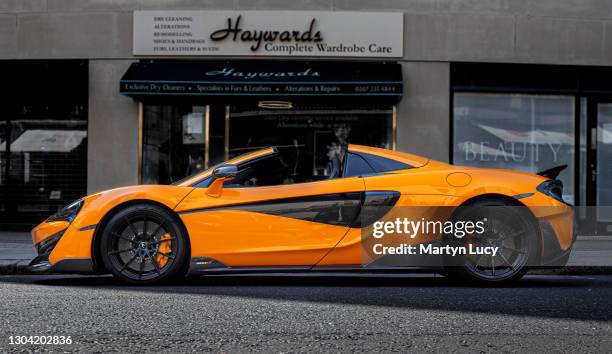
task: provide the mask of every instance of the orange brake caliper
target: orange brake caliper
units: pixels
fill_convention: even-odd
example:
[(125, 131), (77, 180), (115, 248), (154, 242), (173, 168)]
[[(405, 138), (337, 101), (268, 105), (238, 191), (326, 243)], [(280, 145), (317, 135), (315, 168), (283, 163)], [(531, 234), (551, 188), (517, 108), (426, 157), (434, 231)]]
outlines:
[[(165, 233), (160, 239), (159, 247), (158, 248), (158, 252), (161, 252), (169, 255), (172, 251), (171, 246), (171, 242), (173, 241), (169, 240), (172, 236), (168, 233)], [(164, 265), (168, 262), (169, 258), (163, 255), (157, 254), (156, 259), (158, 263), (160, 268), (164, 267)], [(164, 241), (167, 240), (169, 241)]]

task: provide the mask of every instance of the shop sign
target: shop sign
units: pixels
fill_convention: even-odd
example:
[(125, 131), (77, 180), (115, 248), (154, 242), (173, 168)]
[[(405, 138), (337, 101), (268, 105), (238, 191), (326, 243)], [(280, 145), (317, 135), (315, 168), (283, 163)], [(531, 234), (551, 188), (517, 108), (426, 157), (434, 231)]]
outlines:
[(403, 57), (403, 13), (361, 12), (274, 11), (134, 11), (133, 54), (151, 56), (288, 56), (311, 57)]
[(248, 61), (207, 61), (161, 61), (133, 63), (120, 81), (120, 92), (125, 95), (134, 96), (202, 96), (243, 97), (247, 96), (270, 97), (326, 96), (371, 97), (399, 99), (402, 94), (401, 64), (393, 63), (356, 62), (347, 65), (343, 62), (315, 61), (286, 61), (282, 62), (258, 60)]

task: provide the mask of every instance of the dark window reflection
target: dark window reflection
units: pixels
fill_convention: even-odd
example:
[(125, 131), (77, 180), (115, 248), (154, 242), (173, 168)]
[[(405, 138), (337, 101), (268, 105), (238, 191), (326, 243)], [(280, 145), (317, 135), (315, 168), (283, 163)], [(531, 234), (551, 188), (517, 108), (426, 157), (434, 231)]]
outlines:
[(206, 106), (156, 105), (144, 105), (143, 148), (143, 184), (170, 184), (205, 168)]
[(0, 93), (0, 185), (2, 196), (0, 204), (0, 228), (13, 229), (28, 229), (62, 207), (86, 194), (87, 154), (87, 114), (88, 70), (86, 61), (63, 61), (11, 61), (0, 64), (8, 83), (4, 87), (12, 87), (10, 91)]

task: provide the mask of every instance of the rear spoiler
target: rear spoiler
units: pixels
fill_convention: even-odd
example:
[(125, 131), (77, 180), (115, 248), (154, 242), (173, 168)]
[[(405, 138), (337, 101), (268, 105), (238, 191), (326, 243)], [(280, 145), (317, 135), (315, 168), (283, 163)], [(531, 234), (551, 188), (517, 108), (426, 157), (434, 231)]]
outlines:
[(565, 165), (561, 165), (542, 171), (537, 173), (537, 175), (552, 179), (556, 179), (560, 172), (566, 169), (569, 166), (564, 164)]

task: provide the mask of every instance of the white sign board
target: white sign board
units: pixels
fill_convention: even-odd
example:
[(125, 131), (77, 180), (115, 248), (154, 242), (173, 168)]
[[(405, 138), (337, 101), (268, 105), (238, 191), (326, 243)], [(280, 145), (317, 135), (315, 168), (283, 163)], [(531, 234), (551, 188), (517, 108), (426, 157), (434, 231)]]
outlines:
[(403, 13), (359, 12), (276, 11), (134, 11), (133, 54), (151, 56), (289, 56), (322, 57), (403, 57)]

